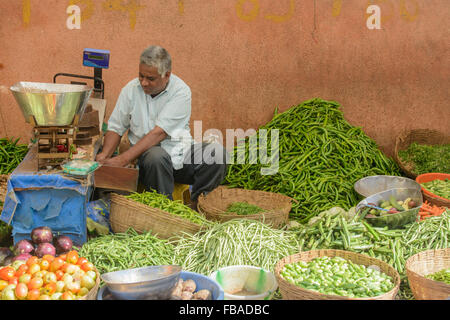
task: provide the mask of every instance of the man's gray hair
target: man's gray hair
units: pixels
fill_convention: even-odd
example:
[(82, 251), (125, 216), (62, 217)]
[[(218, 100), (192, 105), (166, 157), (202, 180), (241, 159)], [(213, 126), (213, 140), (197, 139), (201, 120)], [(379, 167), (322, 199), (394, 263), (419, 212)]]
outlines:
[(150, 46), (143, 51), (140, 58), (140, 62), (158, 69), (158, 73), (164, 78), (167, 72), (171, 70), (171, 57), (167, 50), (159, 46)]

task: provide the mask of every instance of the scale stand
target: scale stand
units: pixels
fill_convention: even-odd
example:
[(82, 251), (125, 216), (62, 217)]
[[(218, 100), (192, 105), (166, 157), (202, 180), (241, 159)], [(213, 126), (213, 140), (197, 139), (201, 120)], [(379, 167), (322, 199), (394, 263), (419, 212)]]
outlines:
[[(79, 122), (79, 115), (75, 115), (74, 119), (71, 125), (63, 126), (38, 126), (34, 116), (30, 116), (30, 122), (34, 129), (34, 135), (37, 140), (38, 149), (37, 153), (38, 161), (38, 169), (44, 168), (48, 166), (58, 166), (65, 160), (69, 160), (71, 155), (70, 148), (76, 138), (78, 122)], [(62, 151), (58, 149), (59, 144), (67, 147), (67, 151)]]

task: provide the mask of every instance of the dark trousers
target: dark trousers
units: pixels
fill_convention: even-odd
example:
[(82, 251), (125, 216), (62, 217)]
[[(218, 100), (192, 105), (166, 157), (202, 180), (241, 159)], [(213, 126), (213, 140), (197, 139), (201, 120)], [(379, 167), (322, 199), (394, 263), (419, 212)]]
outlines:
[(146, 190), (155, 189), (159, 194), (164, 194), (172, 199), (172, 193), (174, 189), (174, 183), (188, 184), (192, 186), (191, 201), (197, 201), (199, 195), (208, 193), (220, 185), (225, 177), (227, 169), (227, 159), (228, 155), (225, 148), (221, 145), (216, 143), (197, 143), (192, 145), (190, 151), (186, 156), (182, 168), (178, 170), (174, 170), (170, 156), (161, 146), (154, 146), (141, 155), (138, 160), (139, 170), (139, 181), (144, 185)]

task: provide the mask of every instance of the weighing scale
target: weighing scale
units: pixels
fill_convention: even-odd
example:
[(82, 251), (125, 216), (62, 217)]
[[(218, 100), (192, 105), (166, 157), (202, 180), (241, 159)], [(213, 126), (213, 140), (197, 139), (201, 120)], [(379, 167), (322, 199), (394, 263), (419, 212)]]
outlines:
[[(53, 79), (53, 83), (19, 82), (10, 88), (25, 118), (33, 127), (34, 138), (37, 142), (38, 169), (50, 166), (58, 166), (71, 157), (71, 148), (76, 148), (75, 143), (90, 142), (91, 133), (95, 135), (94, 131), (99, 132), (98, 120), (89, 122), (94, 123), (83, 126), (86, 122), (83, 117), (89, 98), (99, 96), (103, 99), (105, 86), (102, 77), (102, 69), (109, 69), (110, 54), (109, 50), (102, 50), (86, 48), (83, 52), (83, 66), (94, 67), (94, 77), (67, 73), (57, 73)], [(62, 76), (94, 80), (94, 88), (90, 87), (85, 83), (71, 80), (71, 84), (56, 84), (57, 76)], [(80, 127), (86, 130), (80, 132)], [(98, 119), (98, 111), (96, 115)]]

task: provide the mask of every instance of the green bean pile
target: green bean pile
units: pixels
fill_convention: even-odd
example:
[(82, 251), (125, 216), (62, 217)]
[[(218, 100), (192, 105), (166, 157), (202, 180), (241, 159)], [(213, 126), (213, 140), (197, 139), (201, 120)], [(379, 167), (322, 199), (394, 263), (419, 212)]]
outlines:
[(28, 151), (28, 146), (25, 144), (17, 144), (20, 139), (19, 137), (15, 140), (6, 138), (0, 138), (0, 174), (9, 174), (21, 163)]
[[(358, 203), (358, 195), (353, 188), (354, 183), (361, 178), (372, 175), (400, 175), (399, 167), (396, 163), (382, 153), (375, 142), (365, 134), (361, 128), (350, 125), (345, 119), (338, 103), (319, 99), (314, 99), (305, 102), (273, 117), (271, 121), (258, 130), (257, 136), (261, 129), (265, 129), (269, 138), (273, 129), (279, 129), (279, 164), (278, 173), (271, 175), (261, 175), (261, 169), (268, 166), (259, 163), (251, 164), (249, 160), (250, 155), (261, 149), (260, 145), (249, 151), (250, 137), (246, 138), (244, 143), (235, 147), (233, 155), (234, 164), (229, 165), (227, 174), (224, 183), (232, 187), (281, 193), (296, 199), (299, 203), (294, 203), (290, 214), (292, 218), (302, 223), (306, 222), (320, 212), (337, 206), (348, 209)], [(245, 147), (245, 164), (238, 164), (235, 156)], [(272, 153), (271, 159), (276, 159), (276, 152), (270, 150), (270, 146), (262, 146)]]
[(280, 275), (289, 282), (303, 288), (316, 291), (324, 294), (344, 296), (354, 298), (375, 297), (386, 293), (393, 289), (394, 285), (391, 277), (377, 270), (353, 263), (352, 261), (339, 257), (332, 258), (324, 256), (316, 258), (308, 262), (302, 261), (285, 265)]
[(140, 193), (133, 193), (125, 197), (135, 201), (173, 214), (197, 224), (203, 225), (207, 225), (212, 224), (204, 216), (185, 205), (179, 200), (170, 200), (166, 195), (160, 194), (153, 190)]
[(445, 282), (443, 283), (450, 284), (450, 268), (449, 268), (438, 271), (432, 274), (427, 275), (426, 278), (436, 281)]
[(93, 263), (100, 273), (104, 273), (147, 266), (171, 264), (174, 253), (173, 245), (166, 240), (160, 239), (148, 233), (139, 234), (134, 230), (130, 228), (124, 233), (119, 233), (96, 237), (84, 244), (79, 251), (79, 255), (86, 258)]
[[(450, 199), (450, 181), (449, 179), (441, 180), (437, 179), (432, 181), (424, 183), (421, 184), (423, 188), (438, 196), (442, 197), (446, 199)], [(450, 157), (449, 160), (450, 162)]]
[(399, 157), (404, 163), (412, 165), (413, 169), (411, 170), (417, 175), (434, 172), (439, 173), (445, 173), (450, 174), (450, 157), (450, 144), (440, 145), (424, 145), (414, 142), (405, 150), (401, 150), (397, 153)]
[(238, 215), (248, 215), (257, 214), (264, 211), (263, 209), (255, 205), (247, 203), (248, 202), (232, 202), (228, 207), (226, 211), (226, 213), (234, 213)]
[(250, 265), (260, 267), (272, 271), (278, 261), (284, 257), (298, 252), (297, 240), (293, 234), (282, 230), (274, 229), (259, 221), (243, 219), (238, 220), (234, 219), (221, 224), (217, 224), (205, 232), (201, 232), (193, 235), (189, 234), (185, 234), (182, 239), (177, 242), (175, 249), (175, 258), (174, 263), (182, 265), (184, 270), (195, 272), (206, 275), (208, 275), (222, 267), (233, 265)]

